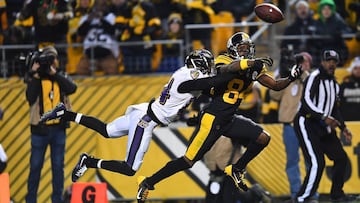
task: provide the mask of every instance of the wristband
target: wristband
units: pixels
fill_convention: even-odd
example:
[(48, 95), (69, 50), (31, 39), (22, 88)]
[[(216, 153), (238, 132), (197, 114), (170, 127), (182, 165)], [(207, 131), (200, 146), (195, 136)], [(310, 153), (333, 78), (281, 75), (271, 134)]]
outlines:
[(240, 63), (240, 69), (243, 70), (247, 69), (248, 67), (248, 60), (250, 59), (241, 59), (239, 65)]

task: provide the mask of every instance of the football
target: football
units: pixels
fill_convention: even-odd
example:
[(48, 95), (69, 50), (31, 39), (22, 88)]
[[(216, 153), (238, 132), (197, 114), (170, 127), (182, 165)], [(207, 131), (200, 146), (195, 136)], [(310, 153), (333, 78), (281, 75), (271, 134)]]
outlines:
[(276, 6), (274, 4), (268, 3), (262, 3), (255, 6), (254, 11), (257, 17), (261, 19), (263, 21), (269, 23), (277, 23), (283, 20), (284, 19), (284, 15), (282, 11)]

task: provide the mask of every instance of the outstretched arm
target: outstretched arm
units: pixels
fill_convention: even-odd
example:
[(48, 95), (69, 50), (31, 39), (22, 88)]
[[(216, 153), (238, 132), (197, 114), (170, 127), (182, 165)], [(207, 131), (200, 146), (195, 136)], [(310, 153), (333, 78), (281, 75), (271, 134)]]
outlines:
[(216, 66), (217, 70), (221, 73), (231, 72), (242, 71), (252, 67), (257, 63), (265, 64), (268, 66), (272, 66), (273, 64), (273, 60), (269, 57), (259, 57), (261, 58), (251, 59), (243, 59), (232, 61), (231, 63), (227, 64), (221, 64)]
[(279, 91), (285, 88), (292, 82), (298, 78), (299, 78), (302, 72), (302, 66), (300, 65), (294, 65), (291, 70), (289, 76), (285, 78), (274, 79), (274, 78), (267, 74), (263, 74), (258, 77), (257, 79), (260, 83), (261, 84), (273, 90), (278, 91)]
[(257, 79), (260, 84), (264, 85), (264, 86), (276, 91), (279, 91), (287, 87), (292, 81), (288, 78), (284, 78), (274, 79), (274, 78), (267, 74), (263, 74)]

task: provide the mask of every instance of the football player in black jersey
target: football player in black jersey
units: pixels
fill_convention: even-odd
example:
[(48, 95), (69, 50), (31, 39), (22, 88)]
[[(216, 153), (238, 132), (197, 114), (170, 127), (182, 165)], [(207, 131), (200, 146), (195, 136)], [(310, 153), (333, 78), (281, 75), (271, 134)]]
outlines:
[[(252, 87), (253, 82), (257, 80), (263, 85), (274, 90), (280, 90), (286, 87), (301, 74), (301, 66), (294, 64), (289, 77), (276, 80), (266, 73), (266, 66), (272, 66), (273, 62), (271, 58), (255, 58), (255, 47), (249, 36), (243, 32), (237, 32), (228, 40), (227, 47), (227, 53), (218, 56), (215, 60), (215, 65), (219, 74), (215, 77), (183, 82), (178, 88), (178, 92), (189, 92), (201, 90), (203, 94), (209, 95), (212, 99), (208, 106), (199, 114), (199, 122), (194, 131), (186, 152), (184, 156), (169, 162), (162, 168), (150, 177), (141, 176), (138, 178), (139, 188), (137, 195), (138, 202), (144, 202), (150, 190), (154, 190), (154, 185), (164, 179), (178, 172), (192, 167), (196, 161), (202, 159), (204, 155), (221, 135), (237, 139), (243, 139), (247, 144), (247, 150), (242, 157), (236, 164), (226, 167), (225, 172), (234, 179), (236, 186), (247, 191), (247, 187), (243, 180), (246, 165), (270, 142), (270, 135), (266, 132), (258, 125), (251, 121), (240, 116), (234, 116), (235, 112), (240, 104), (242, 99), (242, 92)], [(242, 131), (247, 133), (240, 136)]]

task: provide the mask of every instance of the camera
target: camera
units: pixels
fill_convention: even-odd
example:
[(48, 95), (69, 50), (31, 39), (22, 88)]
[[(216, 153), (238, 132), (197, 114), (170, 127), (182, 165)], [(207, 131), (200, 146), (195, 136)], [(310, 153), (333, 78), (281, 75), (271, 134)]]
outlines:
[[(33, 74), (38, 73), (40, 77), (44, 77), (47, 76), (50, 71), (51, 63), (52, 65), (55, 59), (55, 56), (51, 54), (45, 54), (41, 51), (36, 51), (34, 52), (30, 52), (27, 56), (25, 62), (25, 66), (28, 71)], [(39, 63), (40, 67), (39, 68), (36, 72), (32, 72), (32, 67), (34, 63)]]
[(282, 77), (286, 77), (289, 75), (291, 67), (296, 63), (294, 56), (294, 53), (292, 49), (284, 48), (282, 50), (281, 48), (280, 63), (280, 76)]

